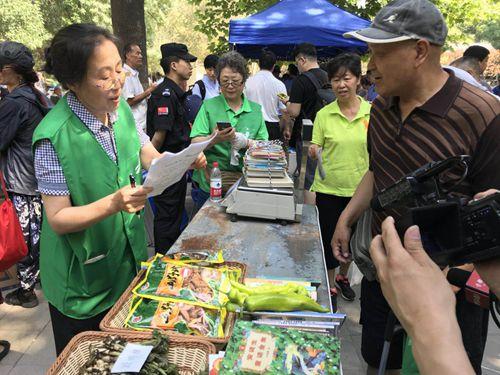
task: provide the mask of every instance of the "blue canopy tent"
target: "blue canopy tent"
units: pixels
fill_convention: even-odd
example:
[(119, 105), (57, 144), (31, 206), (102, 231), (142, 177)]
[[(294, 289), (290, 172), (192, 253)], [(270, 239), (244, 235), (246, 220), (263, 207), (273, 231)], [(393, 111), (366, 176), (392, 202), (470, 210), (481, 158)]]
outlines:
[(229, 42), (235, 49), (247, 58), (258, 58), (262, 48), (266, 47), (274, 52), (280, 60), (291, 60), (292, 49), (299, 43), (307, 42), (316, 46), (319, 58), (325, 58), (334, 56), (341, 52), (348, 51), (357, 52), (361, 54), (366, 52), (367, 48), (366, 43), (353, 39), (347, 39), (342, 36), (344, 32), (367, 27), (370, 22), (335, 6), (325, 0), (282, 0), (263, 11), (243, 19), (230, 20), (229, 37)]

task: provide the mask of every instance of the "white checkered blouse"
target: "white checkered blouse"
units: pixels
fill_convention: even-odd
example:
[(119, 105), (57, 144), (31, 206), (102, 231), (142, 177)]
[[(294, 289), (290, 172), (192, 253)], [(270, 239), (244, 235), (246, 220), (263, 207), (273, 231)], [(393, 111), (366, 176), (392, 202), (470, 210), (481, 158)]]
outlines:
[[(43, 139), (36, 143), (34, 160), (36, 177), (38, 181), (38, 188), (41, 193), (46, 195), (61, 196), (71, 195), (70, 194), (56, 151), (48, 139)], [(108, 156), (116, 163), (116, 148), (113, 127), (107, 127), (88, 111), (72, 92), (68, 92), (67, 97), (68, 105), (72, 111), (88, 128), (105, 151)], [(141, 147), (150, 142), (149, 138), (140, 127), (136, 127), (140, 141)], [(117, 113), (109, 113), (109, 119), (111, 124), (115, 123), (117, 119)]]

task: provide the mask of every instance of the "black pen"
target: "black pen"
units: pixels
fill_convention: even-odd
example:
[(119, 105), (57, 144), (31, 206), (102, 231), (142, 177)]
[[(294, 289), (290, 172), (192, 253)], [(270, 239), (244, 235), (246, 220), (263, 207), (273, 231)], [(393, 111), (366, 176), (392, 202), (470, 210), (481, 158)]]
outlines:
[[(134, 188), (136, 187), (136, 182), (135, 177), (131, 174), (129, 174), (129, 179), (131, 187)], [(136, 212), (136, 215), (140, 216), (140, 210)]]

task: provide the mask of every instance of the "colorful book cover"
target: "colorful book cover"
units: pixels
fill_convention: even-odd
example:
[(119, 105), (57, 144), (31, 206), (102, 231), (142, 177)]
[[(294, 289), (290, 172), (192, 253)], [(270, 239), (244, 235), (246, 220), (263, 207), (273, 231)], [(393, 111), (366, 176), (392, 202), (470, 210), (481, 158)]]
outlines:
[(249, 375), (254, 374), (283, 375), (340, 375), (340, 341), (336, 336), (287, 328), (285, 329), (271, 326), (259, 325), (246, 321), (237, 321), (223, 361), (219, 374)]

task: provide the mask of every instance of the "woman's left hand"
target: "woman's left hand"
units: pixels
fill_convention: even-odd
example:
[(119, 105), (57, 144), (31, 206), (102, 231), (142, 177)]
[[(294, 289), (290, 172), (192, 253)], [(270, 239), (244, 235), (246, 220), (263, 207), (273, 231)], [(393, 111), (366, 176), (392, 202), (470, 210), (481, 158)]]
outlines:
[(196, 160), (192, 164), (190, 167), (190, 168), (195, 169), (202, 169), (206, 167), (207, 165), (207, 161), (205, 156), (203, 152), (201, 152), (198, 156)]

